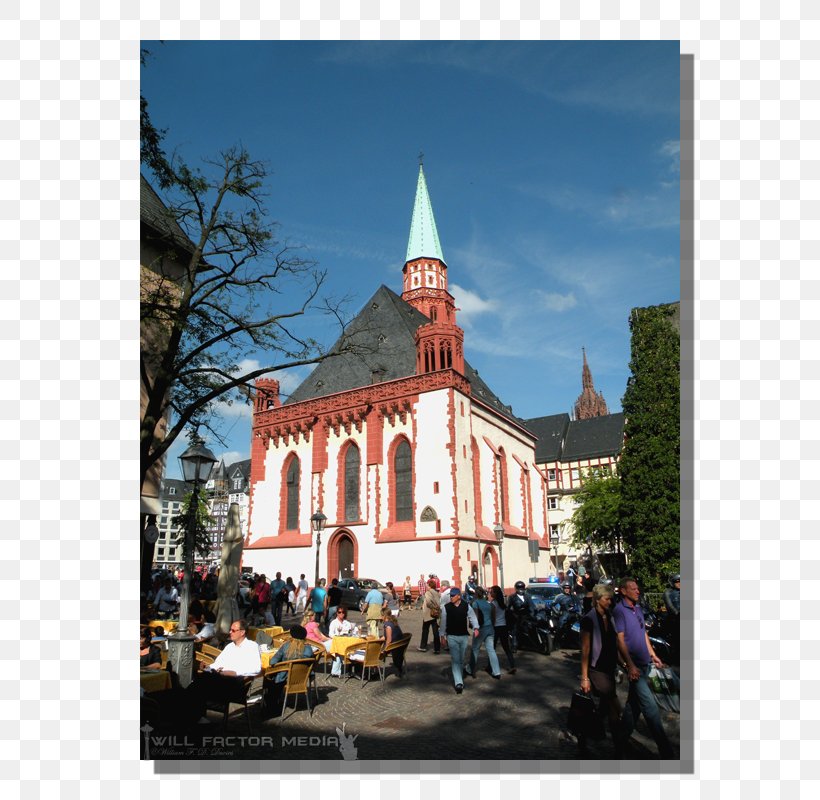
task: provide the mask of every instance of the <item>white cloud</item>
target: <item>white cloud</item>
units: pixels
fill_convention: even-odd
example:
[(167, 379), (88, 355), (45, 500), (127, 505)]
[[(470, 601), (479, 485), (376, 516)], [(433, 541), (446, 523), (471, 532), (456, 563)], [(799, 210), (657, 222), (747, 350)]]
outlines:
[(461, 314), (466, 315), (473, 315), (496, 310), (494, 300), (484, 300), (476, 293), (460, 286), (456, 284), (450, 284), (449, 288), (456, 302), (456, 306)]
[(543, 307), (550, 311), (559, 312), (565, 311), (576, 306), (578, 302), (573, 291), (565, 295), (554, 293), (550, 293), (539, 291), (538, 293)]
[(247, 460), (250, 458), (249, 451), (242, 452), (233, 450), (235, 451), (227, 451), (221, 454), (217, 453), (216, 455), (222, 459), (226, 467), (239, 461)]
[(660, 150), (660, 154), (665, 157), (670, 159), (669, 171), (679, 174), (680, 170), (680, 140), (668, 140), (661, 145)]

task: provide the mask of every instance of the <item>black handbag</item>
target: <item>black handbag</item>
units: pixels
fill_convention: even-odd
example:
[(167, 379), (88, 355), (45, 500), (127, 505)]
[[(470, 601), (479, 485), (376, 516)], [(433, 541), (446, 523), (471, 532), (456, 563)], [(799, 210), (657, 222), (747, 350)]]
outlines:
[(576, 690), (572, 697), (567, 722), (567, 728), (574, 736), (598, 737), (600, 728), (596, 705), (592, 696)]

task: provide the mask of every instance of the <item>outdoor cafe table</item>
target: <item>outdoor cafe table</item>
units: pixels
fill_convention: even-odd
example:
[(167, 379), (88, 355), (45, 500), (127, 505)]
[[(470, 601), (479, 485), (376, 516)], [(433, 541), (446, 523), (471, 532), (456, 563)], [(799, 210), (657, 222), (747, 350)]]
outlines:
[(140, 682), (141, 686), (146, 693), (166, 690), (171, 689), (171, 679), (170, 675), (166, 670), (150, 669), (140, 671)]
[(348, 647), (353, 644), (363, 644), (367, 641), (364, 637), (348, 636), (337, 636), (332, 638), (331, 647), (329, 653), (333, 655), (343, 656)]
[(261, 628), (253, 627), (248, 627), (247, 633), (247, 637), (255, 642), (258, 632), (265, 632), (272, 638), (283, 633), (284, 632), (284, 628), (280, 626), (274, 626), (270, 627), (265, 627)]
[(275, 655), (279, 648), (273, 648), (269, 650), (264, 652), (260, 651), (260, 655), (262, 667), (263, 671), (270, 667), (270, 662), (271, 658)]

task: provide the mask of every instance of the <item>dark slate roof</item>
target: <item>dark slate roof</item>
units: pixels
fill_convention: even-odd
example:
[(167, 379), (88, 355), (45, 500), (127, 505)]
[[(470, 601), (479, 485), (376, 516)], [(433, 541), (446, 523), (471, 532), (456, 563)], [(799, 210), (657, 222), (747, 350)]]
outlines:
[(572, 461), (580, 459), (619, 454), (623, 444), (624, 416), (623, 411), (613, 414), (606, 415), (570, 422), (563, 448), (562, 461)]
[(535, 456), (536, 463), (542, 463), (560, 460), (562, 446), (570, 421), (568, 413), (554, 415), (531, 419), (523, 421), (525, 425), (537, 438)]
[(581, 420), (571, 420), (566, 413), (525, 420), (523, 424), (539, 438), (536, 444), (536, 463), (560, 461), (566, 462), (609, 455), (616, 455), (620, 452), (623, 442), (624, 416), (623, 411), (618, 413)]
[(238, 469), (242, 476), (248, 482), (250, 475), (251, 459), (241, 461), (232, 463), (231, 465), (226, 468), (226, 472), (228, 479), (233, 480), (233, 479)]
[[(414, 375), (416, 366), (416, 351), (414, 335), (417, 328), (430, 322), (429, 318), (407, 303), (383, 284), (364, 306), (348, 327), (345, 335), (356, 345), (357, 351), (330, 358), (318, 365), (290, 396), (287, 403), (294, 403)], [(470, 384), (474, 399), (489, 406), (520, 426), (524, 424), (511, 413), (511, 408), (503, 404), (465, 359), (465, 376)], [(334, 346), (331, 352), (338, 351), (341, 345), (342, 338)]]
[(177, 247), (188, 253), (193, 253), (194, 245), (179, 225), (162, 200), (154, 190), (144, 176), (140, 175), (140, 217), (141, 221), (152, 228), (155, 233), (165, 240), (169, 240)]
[[(163, 478), (161, 482), (160, 495), (161, 500), (166, 501), (181, 501), (191, 490), (185, 481), (179, 479)], [(175, 489), (174, 495), (169, 493), (170, 487)]]

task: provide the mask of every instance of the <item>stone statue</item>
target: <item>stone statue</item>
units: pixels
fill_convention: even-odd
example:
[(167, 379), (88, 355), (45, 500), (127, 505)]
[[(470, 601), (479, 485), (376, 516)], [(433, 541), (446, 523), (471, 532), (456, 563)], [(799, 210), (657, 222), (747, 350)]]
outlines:
[(228, 634), (231, 622), (241, 617), (236, 597), (240, 570), (240, 565), (243, 549), (239, 507), (238, 503), (231, 503), (228, 512), (226, 530), (222, 545), (221, 564), (217, 589), (218, 597), (216, 617), (216, 630), (221, 633)]

